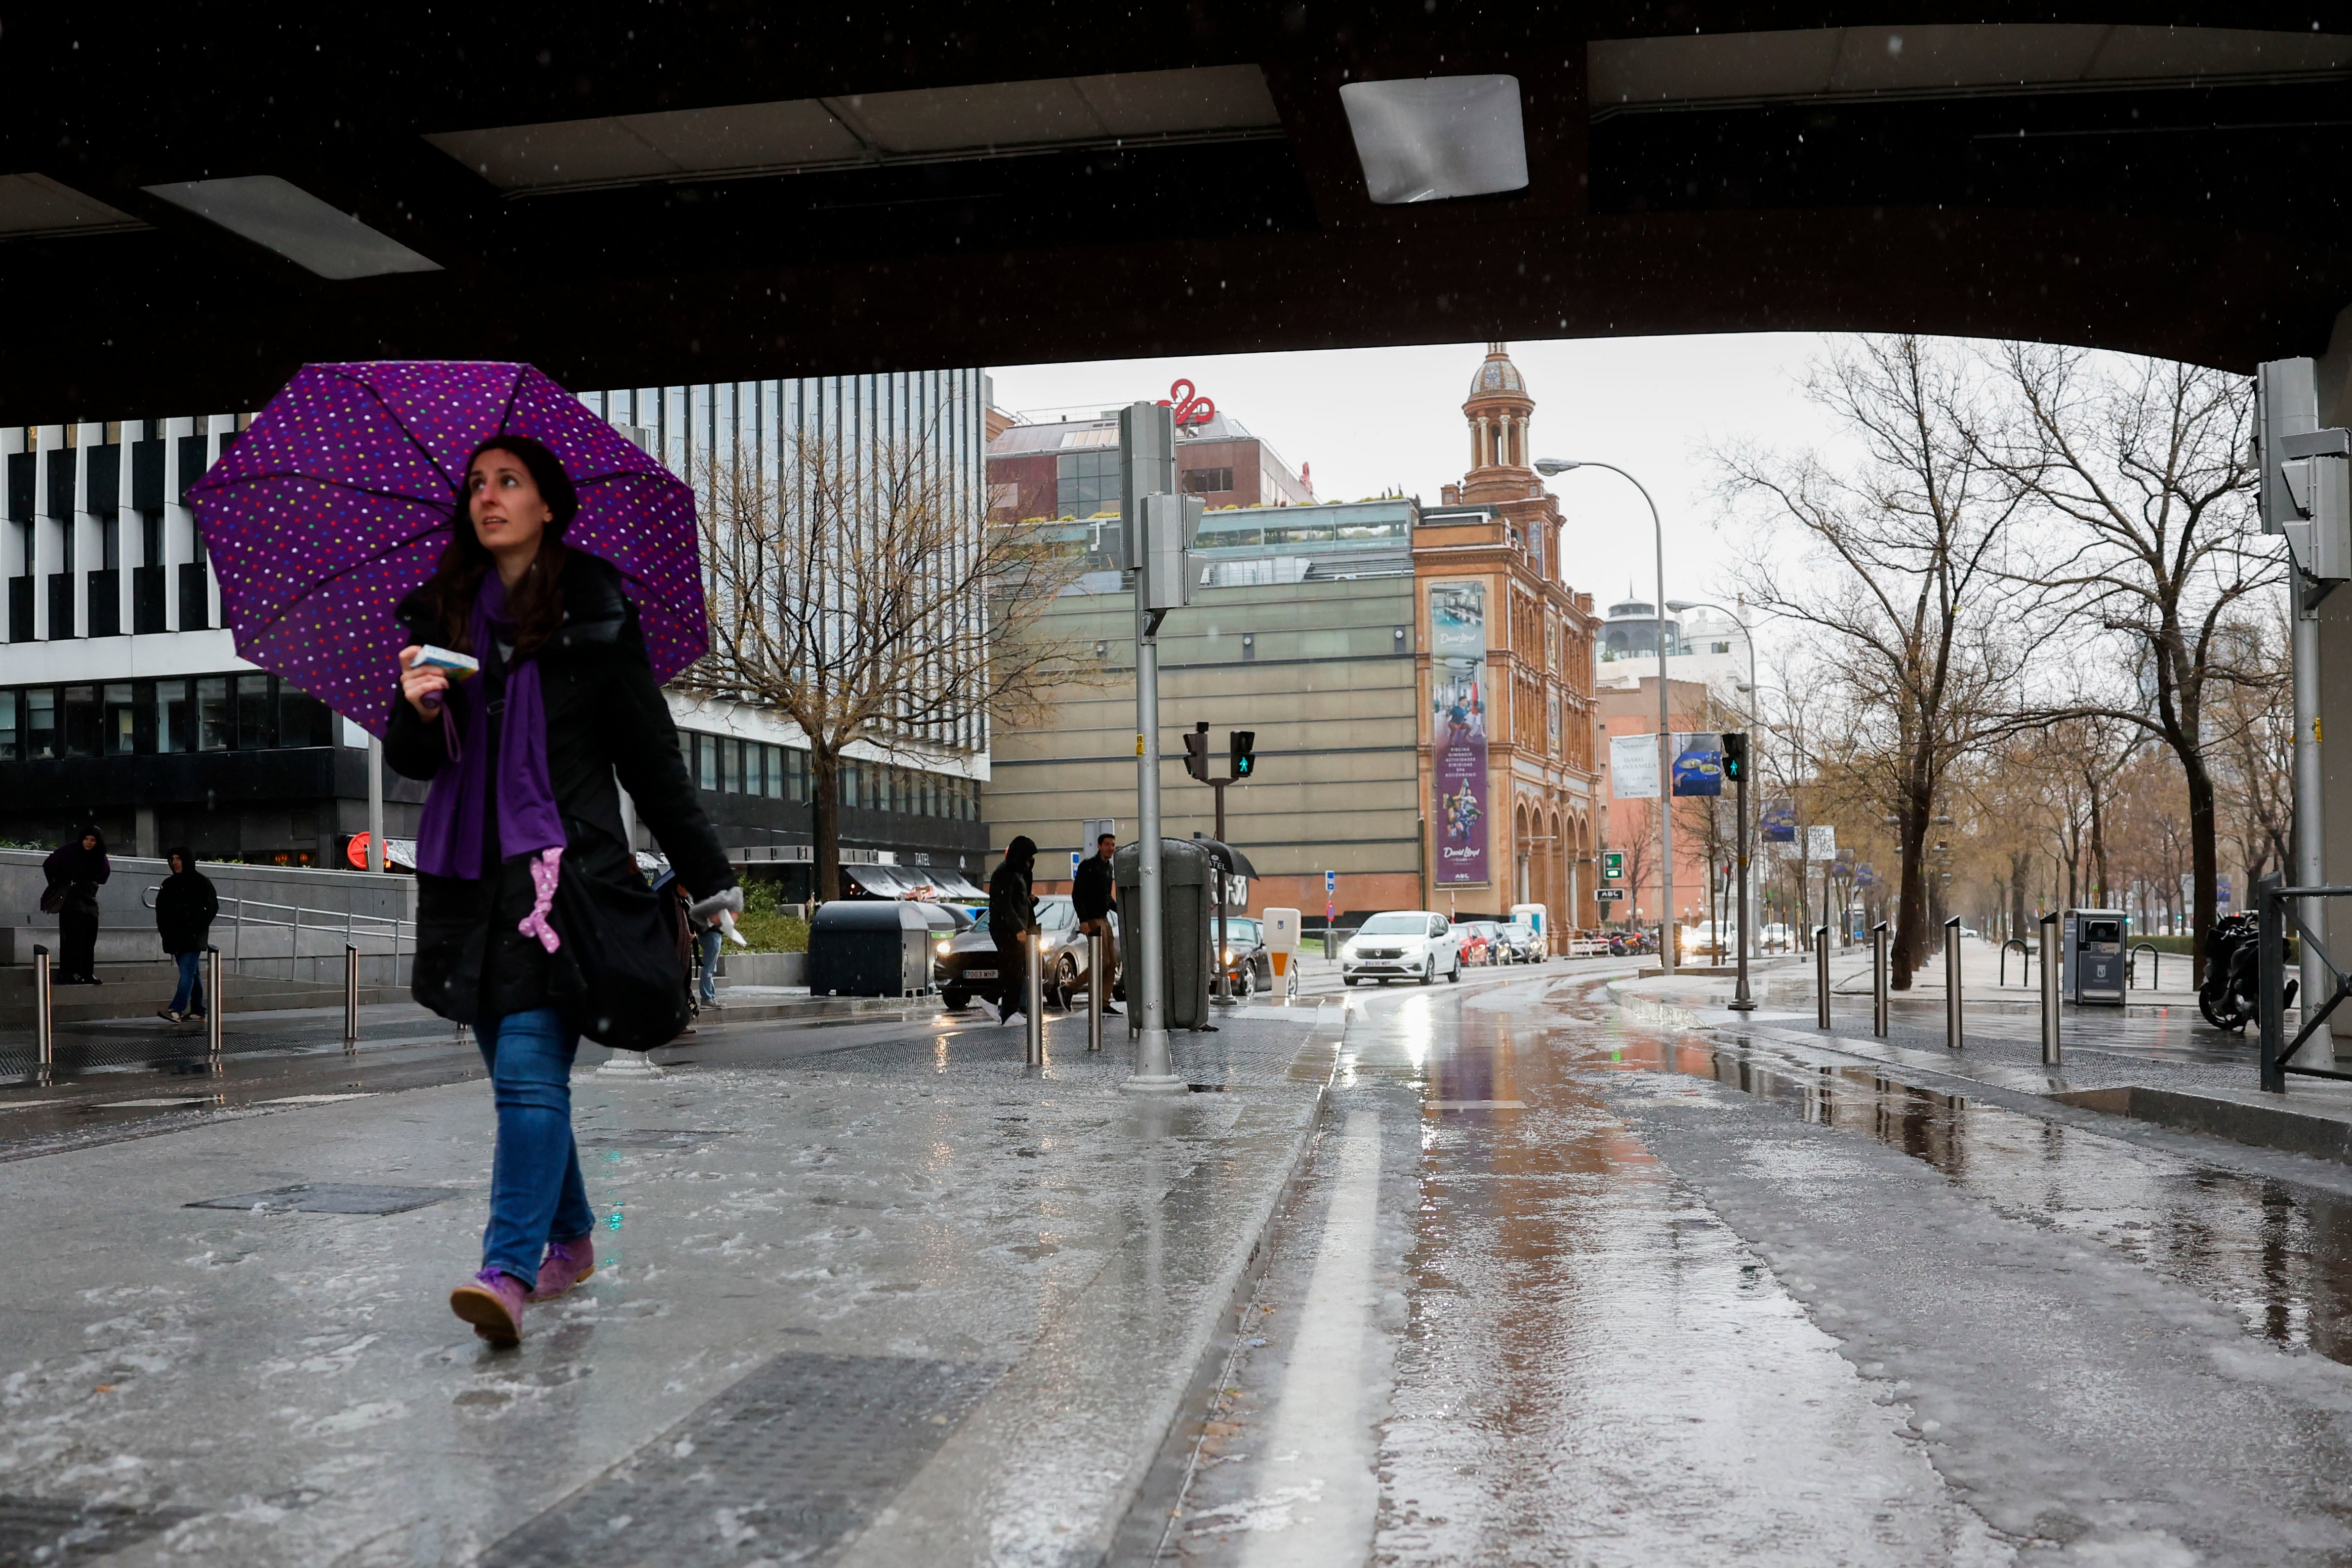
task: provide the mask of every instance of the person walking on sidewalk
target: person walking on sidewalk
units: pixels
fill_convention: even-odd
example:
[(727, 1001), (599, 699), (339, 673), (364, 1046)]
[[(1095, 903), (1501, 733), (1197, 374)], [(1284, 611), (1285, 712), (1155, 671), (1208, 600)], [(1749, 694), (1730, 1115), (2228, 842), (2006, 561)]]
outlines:
[[(481, 1270), (451, 1293), (451, 1310), (496, 1347), (519, 1343), (525, 1302), (558, 1297), (593, 1271), (593, 1223), (571, 1124), (570, 1079), (590, 979), (571, 947), (657, 938), (663, 950), (644, 955), (647, 973), (669, 973), (669, 938), (649, 919), (641, 932), (617, 932), (603, 911), (649, 897), (623, 832), (615, 776), (685, 883), (701, 891), (697, 916), (741, 906), (740, 887), (688, 781), (667, 705), (649, 665), (637, 614), (611, 566), (562, 542), (580, 503), (556, 456), (533, 440), (499, 435), (473, 452), (446, 546), (430, 580), (401, 603), (397, 614), (413, 644), (400, 652), (400, 699), (392, 704), (384, 756), (397, 773), (430, 783), (417, 833), (418, 930), (411, 992), (423, 1006), (474, 1029), (495, 1094), (497, 1135)], [(453, 687), (445, 669), (416, 662), (425, 643), (471, 654), (479, 667)]]
[(99, 888), (110, 877), (110, 863), (101, 836), (94, 824), (85, 824), (66, 842), (45, 858), (44, 870), (47, 885), (41, 903), (42, 911), (58, 915), (60, 953), (57, 983), (75, 985), (101, 984), (95, 973), (95, 947), (100, 924)]
[(205, 1019), (207, 1004), (200, 972), (202, 956), (209, 944), (209, 929), (219, 910), (215, 884), (197, 869), (188, 848), (179, 847), (168, 852), (170, 873), (158, 890), (155, 909), (158, 934), (164, 952), (174, 959), (178, 969), (177, 988), (168, 1006), (157, 1015), (174, 1023)]
[(998, 999), (976, 998), (978, 1004), (995, 1022), (1007, 1023), (1022, 1020), (1029, 945), (1034, 942), (1037, 925), (1032, 886), (1036, 845), (1028, 836), (1015, 836), (990, 880), (989, 930), (998, 956)]
[(1080, 931), (1101, 937), (1103, 963), (1100, 977), (1089, 973), (1088, 987), (1101, 986), (1105, 1015), (1120, 1016), (1110, 1001), (1113, 978), (1119, 971), (1115, 915), (1117, 907), (1113, 857), (1117, 846), (1114, 833), (1098, 834), (1094, 854), (1080, 863), (1073, 880), (1072, 903)]

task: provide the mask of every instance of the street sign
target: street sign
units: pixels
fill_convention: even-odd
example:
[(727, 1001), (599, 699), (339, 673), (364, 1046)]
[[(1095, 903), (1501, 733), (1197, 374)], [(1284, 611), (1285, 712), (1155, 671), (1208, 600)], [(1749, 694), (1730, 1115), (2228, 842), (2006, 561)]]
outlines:
[(1621, 888), (1602, 887), (1595, 890), (1595, 897), (1597, 901), (1605, 902), (1622, 901), (1626, 896), (1626, 890)]
[(1080, 852), (1073, 851), (1070, 855), (1072, 881), (1076, 880), (1083, 857)]
[(1327, 896), (1336, 894), (1337, 875), (1336, 871), (1326, 871), (1324, 879)]
[(1609, 880), (1622, 880), (1624, 874), (1624, 852), (1613, 851), (1604, 851), (1601, 856), (1603, 878)]

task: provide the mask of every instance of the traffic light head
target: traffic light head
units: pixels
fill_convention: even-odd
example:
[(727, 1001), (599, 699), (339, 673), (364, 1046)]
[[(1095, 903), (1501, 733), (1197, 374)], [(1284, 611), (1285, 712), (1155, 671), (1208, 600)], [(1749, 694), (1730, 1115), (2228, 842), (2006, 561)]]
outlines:
[(1724, 778), (1736, 781), (1745, 779), (1748, 758), (1748, 736), (1743, 732), (1727, 732), (1722, 736), (1721, 760)]
[(1229, 734), (1231, 777), (1236, 779), (1247, 779), (1253, 775), (1255, 768), (1255, 731), (1234, 731)]
[(1183, 737), (1186, 751), (1185, 767), (1189, 775), (1197, 780), (1206, 782), (1210, 779), (1208, 751), (1208, 726), (1206, 721), (1199, 721), (1194, 730), (1186, 733)]

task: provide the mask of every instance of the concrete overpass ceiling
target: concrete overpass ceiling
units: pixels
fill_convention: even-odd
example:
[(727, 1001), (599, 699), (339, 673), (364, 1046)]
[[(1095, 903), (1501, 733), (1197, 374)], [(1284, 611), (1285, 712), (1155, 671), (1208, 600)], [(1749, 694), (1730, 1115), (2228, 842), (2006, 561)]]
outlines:
[[(2048, 338), (2231, 364), (2321, 347), (2352, 289), (2344, 200), (2330, 172), (2352, 162), (2352, 20), (2209, 5), (2210, 29), (2038, 8), (2028, 20), (1868, 22), (1777, 5), (1478, 7), (1450, 0), (1192, 0), (1179, 12), (1045, 3), (1008, 12), (885, 0), (826, 14), (717, 0), (688, 8), (365, 5), (306, 11), (196, 0), (101, 19), (56, 7), (7, 18), (0, 172), (0, 421), (42, 421), (257, 403), (304, 359), (527, 357), (576, 387), (1169, 352), (1707, 330), (1866, 329)], [(1511, 84), (1525, 183), (1456, 200), (1375, 201), (1342, 89), (1426, 78)]]

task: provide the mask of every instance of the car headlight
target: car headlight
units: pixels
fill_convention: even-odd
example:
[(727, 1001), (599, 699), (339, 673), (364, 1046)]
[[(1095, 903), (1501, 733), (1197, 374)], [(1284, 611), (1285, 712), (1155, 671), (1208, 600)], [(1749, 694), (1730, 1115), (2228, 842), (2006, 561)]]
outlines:
[(935, 946), (936, 954), (942, 957), (949, 956), (951, 946), (950, 941), (943, 939), (937, 942)]

